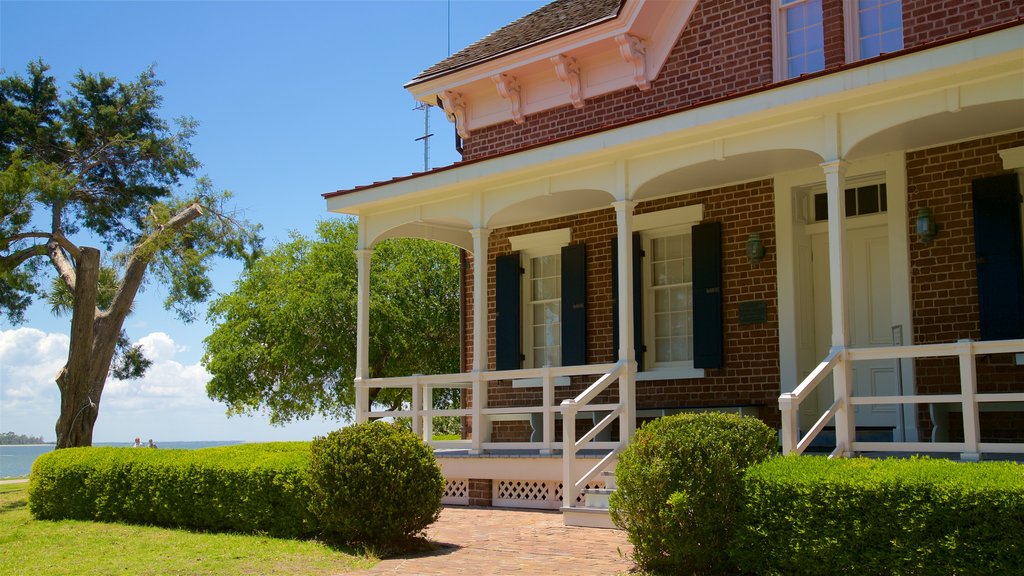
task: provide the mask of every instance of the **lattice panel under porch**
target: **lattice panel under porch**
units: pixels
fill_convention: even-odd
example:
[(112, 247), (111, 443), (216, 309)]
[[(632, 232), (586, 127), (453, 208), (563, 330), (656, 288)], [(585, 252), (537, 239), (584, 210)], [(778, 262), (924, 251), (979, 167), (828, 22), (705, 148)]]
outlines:
[(442, 504), (451, 505), (468, 505), (469, 501), (469, 484), (468, 479), (446, 479), (445, 482), (444, 492), (442, 498)]
[(493, 492), (492, 505), (497, 506), (524, 508), (558, 509), (560, 505), (559, 501), (554, 497), (553, 490), (554, 482), (549, 481), (521, 480), (496, 480), (493, 486)]
[[(593, 481), (585, 484), (584, 489), (602, 489), (606, 487), (605, 482), (603, 481)], [(563, 484), (559, 482), (555, 490), (555, 498), (560, 508), (563, 498)], [(577, 496), (576, 500), (578, 504), (583, 504), (586, 496), (582, 492)]]

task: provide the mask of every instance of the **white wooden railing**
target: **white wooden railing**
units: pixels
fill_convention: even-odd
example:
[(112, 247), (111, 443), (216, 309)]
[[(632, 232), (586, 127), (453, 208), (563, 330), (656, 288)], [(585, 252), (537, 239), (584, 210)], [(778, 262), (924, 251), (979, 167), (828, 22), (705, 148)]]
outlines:
[[(610, 467), (629, 439), (629, 431), (633, 428), (623, 423), (635, 421), (635, 407), (630, 405), (631, 392), (629, 388), (631, 380), (623, 377), (629, 369), (627, 362), (619, 360), (610, 370), (575, 398), (563, 400), (560, 407), (563, 417), (563, 507), (577, 507), (577, 497), (585, 486), (599, 474)], [(578, 451), (588, 448), (598, 448), (600, 443), (594, 441), (597, 435), (616, 419), (620, 420), (619, 442), (595, 465), (581, 475), (577, 474), (576, 468)], [(581, 437), (578, 441), (574, 441), (576, 434), (575, 422), (577, 413), (586, 410), (598, 412), (609, 411), (594, 427)], [(619, 403), (615, 404), (594, 405), (590, 403), (616, 381), (620, 382)]]
[[(598, 383), (606, 380), (609, 373), (615, 371), (619, 364), (602, 364), (528, 369), (367, 379), (357, 382), (357, 398), (368, 398), (367, 390), (378, 388), (409, 388), (412, 393), (412, 402), (401, 410), (374, 410), (357, 402), (356, 410), (358, 422), (373, 418), (396, 417), (411, 417), (413, 431), (434, 448), (462, 448), (477, 451), (508, 449), (535, 449), (547, 454), (562, 448), (565, 442), (555, 442), (555, 420), (561, 409), (555, 403), (555, 390), (558, 379), (576, 376), (600, 376)], [(485, 396), (487, 383), (492, 381), (528, 379), (540, 381), (542, 390), (541, 405), (489, 408), (479, 399)], [(540, 441), (518, 442), (489, 442), (489, 426), (492, 418), (528, 418), (535, 414), (541, 415), (542, 431)], [(474, 432), (470, 440), (438, 441), (433, 439), (432, 418), (443, 416), (472, 416)], [(472, 389), (474, 393), (471, 408), (436, 409), (433, 405), (433, 389), (452, 388)], [(575, 421), (563, 419), (563, 438), (574, 438)], [(590, 448), (611, 449), (618, 447), (619, 442), (590, 442)], [(596, 412), (616, 409), (618, 405), (589, 405), (586, 410)]]
[[(802, 454), (829, 421), (836, 419), (836, 447), (833, 456), (859, 452), (960, 452), (962, 459), (978, 459), (983, 452), (1024, 453), (1024, 443), (986, 443), (980, 441), (979, 403), (1024, 403), (1024, 393), (977, 393), (976, 356), (990, 354), (1024, 353), (1024, 339), (979, 342), (964, 340), (953, 343), (863, 348), (833, 348), (828, 355), (793, 392), (781, 394), (779, 401), (782, 418), (782, 441), (784, 454)], [(845, 381), (851, 362), (926, 357), (959, 357), (960, 394), (882, 396), (860, 397), (851, 395), (852, 382), (836, 383), (835, 400), (802, 438), (799, 429), (799, 411), (801, 403), (809, 398), (819, 384), (831, 374)], [(957, 403), (963, 412), (964, 442), (859, 442), (854, 438), (856, 405), (899, 405), (901, 411), (904, 404), (944, 404)], [(1007, 406), (1009, 410), (1019, 410), (1019, 405)]]

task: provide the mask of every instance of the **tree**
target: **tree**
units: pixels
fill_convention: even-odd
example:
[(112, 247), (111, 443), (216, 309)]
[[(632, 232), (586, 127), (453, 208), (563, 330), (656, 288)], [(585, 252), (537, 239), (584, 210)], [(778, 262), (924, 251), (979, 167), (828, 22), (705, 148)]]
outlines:
[[(212, 258), (220, 256), (248, 261), (260, 248), (259, 228), (235, 219), (228, 210), (229, 192), (215, 192), (207, 179), (194, 177), (201, 166), (188, 147), (197, 125), (189, 118), (178, 119), (174, 130), (159, 116), (161, 83), (151, 67), (127, 84), (102, 74), (77, 73), (65, 97), (59, 95), (56, 81), (42, 60), (28, 64), (26, 77), (16, 75), (0, 78), (0, 311), (13, 323), (23, 322), (26, 309), (36, 296), (48, 299), (56, 312), (71, 312), (70, 348), (67, 362), (55, 379), (61, 393), (61, 412), (56, 424), (57, 448), (90, 445), (104, 386), (111, 369), (118, 377), (139, 377), (149, 365), (139, 349), (130, 345), (122, 327), (137, 295), (150, 275), (168, 288), (164, 306), (186, 321), (195, 319), (197, 304), (208, 299), (213, 289), (208, 273)], [(180, 185), (194, 179), (196, 189), (188, 195), (177, 194)], [(102, 265), (100, 249), (82, 242), (96, 243), (108, 251)]]
[[(203, 362), (212, 377), (207, 387), (210, 398), (227, 404), (229, 415), (265, 411), (275, 424), (319, 414), (340, 419), (351, 417), (354, 398), (357, 299), (356, 246), (358, 228), (352, 220), (329, 220), (318, 223), (315, 241), (293, 233), (289, 242), (280, 245), (253, 263), (236, 283), (235, 290), (214, 300), (209, 307), (209, 320), (217, 326), (206, 340)], [(379, 377), (457, 372), (459, 368), (459, 313), (458, 250), (451, 245), (414, 239), (390, 239), (376, 245), (371, 261), (370, 336), (370, 376)], [(395, 408), (409, 398), (391, 388), (374, 395), (375, 402)]]

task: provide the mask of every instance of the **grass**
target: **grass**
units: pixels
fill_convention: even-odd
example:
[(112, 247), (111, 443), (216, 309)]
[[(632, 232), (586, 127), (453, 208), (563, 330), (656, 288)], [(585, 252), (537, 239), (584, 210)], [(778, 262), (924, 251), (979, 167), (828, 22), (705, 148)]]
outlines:
[(175, 529), (81, 521), (40, 521), (32, 518), (27, 507), (27, 484), (0, 485), (0, 576), (28, 574), (35, 576), (62, 575), (72, 573), (80, 575), (132, 575), (145, 576), (189, 574), (206, 576), (247, 575), (328, 575), (369, 568), (376, 563), (376, 559), (310, 541), (279, 539), (255, 535), (201, 533)]

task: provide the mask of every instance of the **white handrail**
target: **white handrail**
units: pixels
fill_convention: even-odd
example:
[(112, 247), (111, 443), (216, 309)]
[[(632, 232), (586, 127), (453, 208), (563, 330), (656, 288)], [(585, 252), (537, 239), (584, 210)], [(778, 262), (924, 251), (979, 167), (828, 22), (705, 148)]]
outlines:
[(576, 507), (579, 492), (588, 480), (594, 477), (608, 466), (628, 440), (625, 436), (625, 426), (620, 425), (620, 438), (618, 447), (599, 461), (597, 465), (584, 474), (582, 479), (577, 479), (575, 465), (578, 452), (591, 444), (594, 438), (615, 419), (622, 419), (623, 414), (628, 415), (629, 411), (625, 409), (625, 399), (621, 398), (610, 414), (606, 416), (578, 441), (575, 440), (575, 415), (581, 411), (594, 411), (595, 406), (588, 406), (589, 403), (607, 389), (610, 384), (620, 378), (627, 366), (626, 362), (619, 360), (611, 369), (575, 398), (563, 400), (560, 407), (563, 417), (563, 507)]
[[(779, 402), (782, 419), (782, 440), (784, 453), (802, 453), (831, 419), (842, 412), (852, 423), (856, 406), (883, 405), (902, 405), (943, 404), (959, 404), (963, 414), (964, 443), (945, 442), (858, 442), (853, 439), (848, 450), (960, 452), (963, 459), (978, 459), (983, 449), (1014, 453), (1024, 453), (1024, 443), (980, 443), (979, 403), (1024, 403), (1024, 393), (977, 393), (976, 359), (977, 355), (1016, 353), (1024, 352), (1024, 339), (978, 342), (967, 340), (949, 343), (840, 349), (834, 347), (828, 355), (803, 381), (794, 391), (780, 395)], [(837, 400), (816, 422), (803, 438), (799, 437), (799, 409), (801, 402), (808, 398), (820, 382), (846, 362), (956, 356), (959, 360), (961, 389), (959, 394), (850, 397), (841, 402)], [(842, 455), (846, 448), (838, 445), (832, 456)]]

